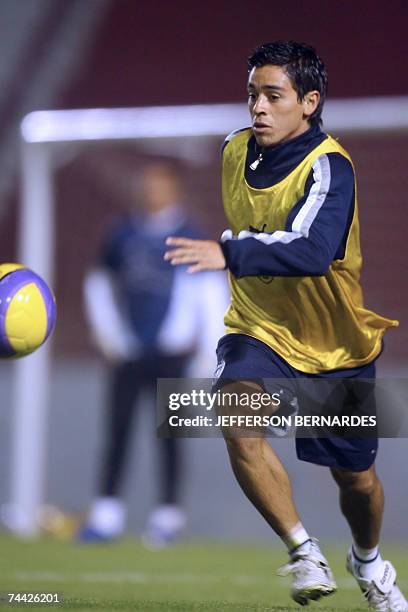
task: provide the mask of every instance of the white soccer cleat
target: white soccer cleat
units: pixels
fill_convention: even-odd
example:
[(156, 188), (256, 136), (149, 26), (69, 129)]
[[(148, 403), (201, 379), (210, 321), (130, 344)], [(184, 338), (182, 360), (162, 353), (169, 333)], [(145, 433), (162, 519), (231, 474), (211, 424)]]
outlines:
[(337, 590), (337, 586), (327, 561), (321, 552), (319, 547), (315, 541), (311, 541), (309, 547), (294, 554), (289, 563), (278, 570), (278, 575), (284, 576), (292, 573), (293, 580), (291, 594), (292, 598), (299, 604), (303, 606), (308, 604), (311, 600), (317, 600), (333, 593)]
[(408, 603), (396, 584), (396, 571), (393, 566), (389, 561), (383, 561), (379, 573), (373, 578), (363, 578), (359, 571), (359, 564), (354, 559), (351, 548), (347, 558), (347, 569), (355, 578), (368, 604), (369, 609), (379, 612), (408, 612)]

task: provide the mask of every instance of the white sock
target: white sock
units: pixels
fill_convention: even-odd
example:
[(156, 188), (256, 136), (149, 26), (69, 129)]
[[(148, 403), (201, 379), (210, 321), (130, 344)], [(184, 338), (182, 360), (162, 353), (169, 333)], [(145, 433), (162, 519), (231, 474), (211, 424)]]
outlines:
[(353, 541), (352, 551), (353, 553), (353, 558), (355, 566), (358, 566), (358, 573), (364, 578), (373, 578), (379, 571), (382, 564), (382, 560), (378, 546), (370, 549), (363, 548), (359, 546)]
[(300, 522), (299, 522), (285, 535), (281, 537), (288, 549), (290, 554), (294, 549), (297, 549), (302, 546), (306, 543), (310, 543), (311, 539), (308, 533)]
[(93, 528), (109, 537), (115, 537), (120, 535), (124, 529), (126, 516), (126, 509), (124, 503), (120, 500), (114, 497), (102, 497), (96, 499), (93, 503), (89, 515), (88, 524)]

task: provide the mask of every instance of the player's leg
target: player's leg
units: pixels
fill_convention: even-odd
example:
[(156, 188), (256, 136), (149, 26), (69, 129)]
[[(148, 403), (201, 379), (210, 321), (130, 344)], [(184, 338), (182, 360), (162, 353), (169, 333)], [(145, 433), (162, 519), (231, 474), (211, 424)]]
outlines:
[(331, 469), (332, 474), (339, 487), (340, 493), (340, 507), (350, 527), (353, 538), (353, 543), (349, 551), (347, 562), (348, 569), (355, 577), (371, 609), (381, 611), (386, 610), (407, 612), (408, 604), (396, 584), (396, 574), (395, 570), (390, 562), (382, 560), (379, 549), (380, 535), (384, 504), (384, 497), (382, 485), (377, 475), (374, 464), (367, 469), (358, 472), (336, 468)]
[[(300, 458), (330, 466), (332, 474), (340, 489), (340, 507), (351, 529), (353, 542), (348, 554), (347, 567), (356, 579), (371, 609), (379, 611), (408, 612), (408, 604), (396, 584), (396, 573), (391, 563), (381, 559), (379, 544), (384, 504), (384, 495), (381, 483), (376, 473), (374, 464), (378, 448), (378, 439), (376, 435), (368, 437), (351, 438), (343, 437), (299, 441)], [(375, 368), (375, 361), (352, 371), (338, 371), (335, 378), (343, 378), (341, 388), (346, 389), (349, 395), (345, 405), (348, 410), (351, 405), (356, 413), (377, 415), (374, 390)]]
[(104, 430), (105, 444), (101, 461), (101, 471), (98, 495), (91, 506), (87, 522), (80, 531), (79, 539), (83, 541), (108, 540), (119, 536), (124, 528), (126, 517), (125, 503), (118, 497), (130, 441), (131, 429), (136, 399), (141, 381), (139, 362), (126, 362), (112, 369)]
[[(382, 486), (375, 469), (375, 460), (378, 449), (377, 429), (367, 437), (347, 438), (347, 430), (344, 437), (326, 441), (327, 449), (332, 448), (332, 461), (330, 465), (332, 475), (339, 487), (340, 497), (340, 505), (342, 512), (349, 524), (353, 537), (355, 546), (364, 550), (373, 550), (378, 546), (382, 521), (384, 505), (384, 495)], [(352, 409), (354, 413), (376, 416), (377, 412), (374, 392), (375, 388), (375, 363), (370, 363), (356, 370), (354, 375), (344, 379), (337, 385), (337, 378), (332, 378), (329, 382), (345, 392), (345, 396), (339, 396), (341, 410), (348, 410)], [(332, 401), (337, 396), (333, 392), (330, 397)], [(330, 412), (334, 407), (330, 405)]]
[(332, 475), (339, 487), (340, 497), (340, 507), (350, 527), (355, 544), (361, 549), (373, 549), (378, 546), (382, 521), (384, 502), (384, 497), (382, 485), (376, 473), (374, 464), (366, 470), (358, 472), (336, 468), (331, 469)]
[[(289, 564), (283, 569), (293, 574), (292, 596), (298, 603), (305, 604), (310, 600), (332, 593), (336, 588), (330, 569), (316, 542), (311, 539), (301, 522), (293, 501), (291, 486), (287, 472), (274, 451), (262, 435), (255, 437), (231, 436), (228, 431), (224, 430), (230, 461), (235, 475), (245, 494), (287, 546), (290, 558)], [(296, 375), (289, 365), (264, 344), (252, 338), (238, 334), (231, 334), (222, 338), (217, 349), (218, 363), (216, 374), (217, 378), (212, 389), (232, 394), (235, 390), (233, 381), (250, 381), (251, 386), (247, 394), (265, 392), (265, 388), (261, 386), (254, 388), (256, 381), (264, 379), (279, 379), (277, 390), (284, 379), (284, 387), (291, 386), (290, 378)], [(245, 391), (239, 386), (238, 394)], [(241, 412), (241, 406), (236, 412)]]
[[(232, 469), (242, 489), (275, 532), (286, 541), (290, 549), (304, 543), (309, 537), (301, 525), (299, 536), (295, 532), (291, 541), (291, 531), (299, 527), (300, 519), (294, 505), (290, 483), (286, 470), (262, 433), (257, 436), (247, 437), (233, 434), (233, 429), (223, 429)], [(280, 357), (274, 362), (274, 352), (261, 342), (242, 334), (229, 334), (220, 340), (217, 350), (218, 363), (212, 391), (219, 391), (224, 398), (229, 394), (234, 397), (244, 394), (265, 393), (263, 379), (289, 379), (293, 373), (290, 367)], [(242, 413), (242, 407), (236, 405), (233, 409), (236, 414)], [(271, 412), (277, 410), (275, 406), (267, 409)]]
[[(239, 484), (248, 498), (286, 545), (290, 556), (290, 562), (279, 571), (283, 575), (289, 573), (293, 574), (292, 597), (303, 606), (310, 600), (316, 600), (335, 591), (336, 585), (326, 560), (315, 541), (311, 539), (302, 524), (293, 500), (291, 484), (286, 470), (275, 452), (264, 437), (225, 437), (232, 468)], [(244, 382), (224, 386), (222, 391), (226, 393), (238, 393), (249, 392), (254, 386), (246, 387)]]
[[(290, 541), (290, 533), (301, 522), (293, 501), (291, 484), (287, 472), (273, 449), (263, 436), (255, 437), (225, 437), (231, 465), (235, 476), (245, 494), (262, 515), (275, 532), (293, 549), (304, 542), (295, 540)], [(252, 393), (254, 386), (248, 387), (243, 383), (233, 383), (222, 388), (222, 392), (228, 394)], [(263, 388), (259, 387), (259, 392), (263, 392)]]

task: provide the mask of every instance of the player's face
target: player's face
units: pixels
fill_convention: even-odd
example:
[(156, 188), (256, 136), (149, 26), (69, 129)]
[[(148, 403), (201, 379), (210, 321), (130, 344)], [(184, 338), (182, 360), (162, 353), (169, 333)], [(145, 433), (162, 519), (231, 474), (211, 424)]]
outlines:
[(248, 103), (252, 121), (253, 132), (258, 145), (265, 147), (278, 144), (297, 136), (309, 129), (308, 117), (314, 112), (319, 101), (319, 95), (317, 91), (308, 92), (303, 100), (299, 100), (290, 80), (282, 67), (273, 65), (266, 65), (261, 67), (256, 67), (251, 70), (248, 81)]

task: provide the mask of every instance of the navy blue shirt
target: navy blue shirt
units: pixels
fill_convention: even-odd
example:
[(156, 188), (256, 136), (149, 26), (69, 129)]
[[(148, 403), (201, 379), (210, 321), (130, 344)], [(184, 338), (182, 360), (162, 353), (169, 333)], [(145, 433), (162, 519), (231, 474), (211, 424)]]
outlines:
[(108, 237), (102, 252), (102, 265), (110, 270), (114, 277), (122, 313), (145, 350), (154, 350), (157, 336), (170, 304), (175, 274), (175, 268), (162, 259), (166, 250), (165, 239), (170, 233), (193, 238), (199, 237), (197, 231), (182, 215), (173, 227), (156, 228), (151, 218), (135, 214), (121, 220)]

